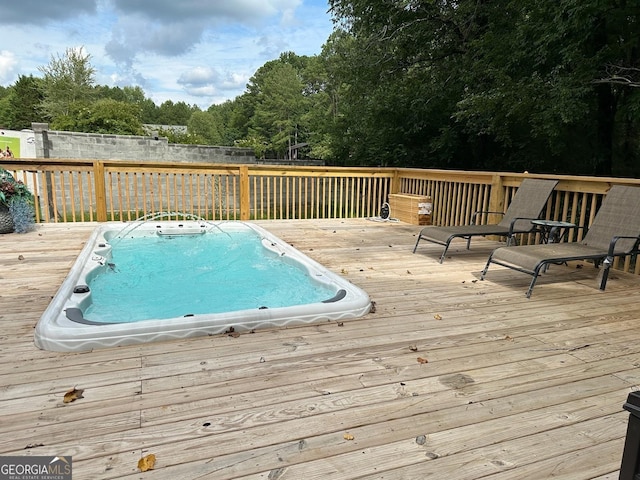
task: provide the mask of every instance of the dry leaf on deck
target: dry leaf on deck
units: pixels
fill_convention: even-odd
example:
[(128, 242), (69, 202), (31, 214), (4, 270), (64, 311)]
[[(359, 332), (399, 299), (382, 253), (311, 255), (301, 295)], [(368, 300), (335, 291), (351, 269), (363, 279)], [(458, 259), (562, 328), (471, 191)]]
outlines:
[(139, 459), (138, 464), (138, 469), (139, 469), (143, 472), (154, 469), (156, 458), (154, 454), (150, 454), (146, 456)]
[(356, 438), (352, 435), (348, 433), (345, 433), (343, 436), (344, 439), (350, 441), (355, 439)]
[(428, 360), (424, 358), (420, 357), (417, 358), (418, 363), (423, 364), (424, 364), (428, 363)]
[(418, 350), (418, 347), (415, 345), (411, 345), (410, 344), (409, 349), (414, 352)]
[(342, 274), (348, 274), (348, 271), (346, 269), (342, 268), (341, 271)]
[(83, 395), (84, 389), (76, 389), (75, 387), (69, 390), (64, 394), (63, 403), (70, 403), (78, 399), (84, 398)]
[(439, 314), (435, 314), (434, 317), (435, 320), (442, 320), (442, 318)]

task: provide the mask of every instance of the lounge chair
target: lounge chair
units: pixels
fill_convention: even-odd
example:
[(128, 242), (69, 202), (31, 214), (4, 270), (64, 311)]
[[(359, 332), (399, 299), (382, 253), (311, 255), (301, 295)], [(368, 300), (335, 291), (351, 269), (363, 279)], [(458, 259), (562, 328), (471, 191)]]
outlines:
[(609, 269), (613, 261), (614, 257), (637, 253), (640, 242), (640, 187), (615, 185), (609, 190), (583, 240), (578, 242), (515, 246), (507, 248), (501, 247), (493, 251), (480, 277), (483, 281), (489, 267), (492, 263), (510, 268), (533, 276), (526, 297), (530, 298), (537, 279), (541, 272), (545, 272), (549, 264), (558, 264), (575, 260), (593, 260), (596, 267), (603, 263), (602, 277), (600, 283), (600, 290), (605, 290)]
[[(443, 263), (451, 241), (455, 238), (466, 238), (468, 250), (470, 247), (471, 237), (476, 236), (499, 235), (507, 238), (507, 245), (510, 245), (515, 234), (529, 233), (534, 229), (534, 225), (529, 221), (539, 217), (557, 183), (555, 180), (533, 179), (524, 179), (513, 198), (506, 212), (474, 212), (471, 225), (459, 226), (427, 226), (420, 231), (412, 253), (415, 253), (421, 239), (445, 246), (439, 261)], [(502, 220), (497, 224), (475, 224), (476, 218), (482, 213), (494, 213), (503, 215)]]

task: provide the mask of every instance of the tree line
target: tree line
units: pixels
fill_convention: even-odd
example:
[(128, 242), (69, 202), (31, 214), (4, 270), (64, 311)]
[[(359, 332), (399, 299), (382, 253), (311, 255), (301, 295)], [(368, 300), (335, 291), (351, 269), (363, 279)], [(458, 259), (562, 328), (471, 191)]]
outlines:
[(139, 134), (143, 123), (180, 124), (189, 126), (186, 135), (167, 132), (171, 141), (252, 147), (258, 157), (286, 158), (294, 145), (306, 145), (305, 155), (336, 165), (399, 166), (637, 177), (640, 173), (640, 3), (627, 0), (414, 0), (328, 0), (335, 28), (317, 56), (300, 56), (288, 51), (255, 71), (241, 96), (205, 110), (180, 102), (155, 105), (139, 87), (110, 87), (95, 85), (88, 55), (72, 49), (41, 68), (42, 77), (20, 77), (13, 86), (0, 89), (0, 124), (10, 128), (28, 128), (31, 121), (50, 121), (51, 128), (93, 132)]

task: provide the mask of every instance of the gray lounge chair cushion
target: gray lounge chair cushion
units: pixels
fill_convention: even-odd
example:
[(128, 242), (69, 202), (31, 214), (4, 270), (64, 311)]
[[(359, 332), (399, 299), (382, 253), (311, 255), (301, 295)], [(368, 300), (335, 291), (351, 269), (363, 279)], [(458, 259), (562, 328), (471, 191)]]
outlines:
[(504, 266), (510, 265), (527, 271), (533, 273), (543, 259), (549, 263), (569, 261), (570, 260), (581, 260), (591, 258), (596, 258), (606, 255), (606, 249), (603, 254), (603, 250), (599, 248), (587, 246), (580, 243), (555, 243), (551, 244), (546, 244), (528, 245), (513, 247), (500, 247), (494, 251), (491, 258), (494, 263), (499, 263)]
[[(422, 229), (419, 236), (423, 239), (437, 243), (446, 244), (454, 237), (499, 235), (508, 235), (512, 221), (517, 218), (523, 218), (534, 219), (538, 218), (557, 183), (555, 180), (533, 179), (524, 179), (519, 187), (502, 219), (498, 224), (454, 226), (427, 226)], [(529, 220), (518, 220), (514, 226), (513, 233), (525, 233), (531, 231), (534, 226)]]
[[(636, 237), (640, 235), (640, 188), (617, 185), (612, 187), (606, 196), (592, 224), (582, 242), (518, 246), (514, 247), (500, 247), (493, 252), (490, 258), (491, 262), (502, 264), (506, 264), (532, 272), (543, 262), (548, 263), (560, 262), (572, 260), (593, 259), (603, 258), (607, 256), (610, 244), (614, 236), (625, 236)], [(634, 247), (636, 240), (632, 239), (622, 239), (616, 243), (614, 255), (623, 255), (629, 253)]]

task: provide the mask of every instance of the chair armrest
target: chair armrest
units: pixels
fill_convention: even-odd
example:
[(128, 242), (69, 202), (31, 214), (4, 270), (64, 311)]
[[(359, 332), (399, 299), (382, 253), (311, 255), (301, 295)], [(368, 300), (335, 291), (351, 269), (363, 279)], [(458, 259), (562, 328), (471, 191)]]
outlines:
[(622, 239), (635, 239), (634, 247), (630, 251), (630, 253), (637, 252), (639, 248), (640, 242), (640, 236), (614, 236), (611, 241), (609, 247), (608, 251), (607, 256), (603, 262), (603, 269), (602, 276), (600, 284), (600, 290), (605, 290), (608, 277), (608, 273), (611, 266), (613, 262), (614, 257), (618, 255), (615, 254), (615, 247), (617, 242)]
[(477, 211), (473, 213), (472, 218), (471, 224), (474, 225), (476, 224), (476, 218), (478, 215), (485, 214), (493, 214), (504, 215), (504, 212), (492, 211)]
[(638, 247), (640, 243), (640, 236), (614, 236), (611, 241), (609, 247), (607, 257), (604, 261), (611, 263), (616, 255), (615, 252), (615, 247), (618, 241), (622, 239), (634, 239), (635, 241), (634, 247), (630, 251), (630, 253), (636, 252), (638, 251)]

